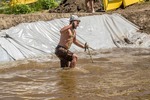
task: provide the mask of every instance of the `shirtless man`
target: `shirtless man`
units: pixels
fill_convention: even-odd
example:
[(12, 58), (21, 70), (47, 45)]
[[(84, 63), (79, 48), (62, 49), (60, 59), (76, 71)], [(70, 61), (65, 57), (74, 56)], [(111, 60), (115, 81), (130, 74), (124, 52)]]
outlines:
[(79, 16), (73, 15), (70, 18), (70, 24), (62, 28), (60, 31), (61, 34), (59, 43), (55, 50), (56, 57), (57, 56), (60, 60), (61, 68), (70, 67), (70, 68), (74, 68), (76, 64), (78, 58), (76, 54), (72, 53), (73, 52), (69, 51), (69, 49), (72, 43), (73, 43), (82, 48), (88, 48), (88, 45), (83, 45), (77, 41), (76, 36), (76, 32), (75, 30), (78, 26), (80, 22), (79, 18), (77, 17)]

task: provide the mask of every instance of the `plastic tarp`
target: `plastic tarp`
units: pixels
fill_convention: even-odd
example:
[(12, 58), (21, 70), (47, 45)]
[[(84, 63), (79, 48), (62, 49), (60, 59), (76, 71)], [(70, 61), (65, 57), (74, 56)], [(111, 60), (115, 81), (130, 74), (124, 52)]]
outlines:
[[(53, 54), (57, 45), (59, 41), (60, 35), (59, 30), (64, 26), (69, 24), (69, 18), (63, 18), (59, 19), (55, 19), (50, 21), (41, 21), (30, 23), (22, 23), (18, 25), (7, 30), (2, 30), (0, 33), (0, 61), (6, 61), (17, 60), (27, 58)], [(81, 21), (81, 22), (78, 28), (76, 29), (77, 33), (77, 38), (80, 42), (84, 43), (87, 42), (92, 48), (97, 49), (105, 49), (117, 47), (120, 48), (124, 47), (139, 48), (149, 48), (150, 46), (150, 36), (144, 33), (141, 33), (137, 32), (138, 28), (137, 26), (130, 22), (120, 15), (119, 14), (115, 14), (109, 15), (105, 14), (103, 15), (96, 15), (92, 16), (80, 17)], [(80, 52), (84, 51), (84, 50), (78, 47), (73, 44), (70, 49), (72, 51), (80, 51)]]
[(11, 0), (10, 4), (12, 5), (19, 4), (28, 4), (33, 3), (38, 1), (36, 0)]
[(135, 3), (137, 3), (142, 1), (144, 0), (103, 0), (104, 6), (104, 10), (108, 11), (109, 10), (117, 9), (118, 8), (123, 4), (124, 7), (131, 5)]
[(125, 7), (132, 4), (137, 3), (141, 0), (123, 0), (123, 3), (124, 7)]
[(122, 4), (122, 0), (103, 0), (104, 6), (104, 8), (106, 11), (115, 9), (119, 8)]

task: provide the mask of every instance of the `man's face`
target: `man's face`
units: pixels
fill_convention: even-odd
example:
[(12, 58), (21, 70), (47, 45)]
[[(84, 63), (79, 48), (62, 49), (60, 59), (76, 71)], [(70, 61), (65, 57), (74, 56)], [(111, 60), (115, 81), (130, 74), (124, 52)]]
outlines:
[(80, 21), (76, 20), (74, 21), (75, 27), (76, 29), (79, 25)]

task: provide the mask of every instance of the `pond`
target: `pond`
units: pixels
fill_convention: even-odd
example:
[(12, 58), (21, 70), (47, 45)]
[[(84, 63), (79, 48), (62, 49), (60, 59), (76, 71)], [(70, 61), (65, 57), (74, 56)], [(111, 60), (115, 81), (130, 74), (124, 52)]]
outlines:
[(85, 53), (77, 53), (79, 56), (79, 60), (76, 68), (67, 70), (62, 70), (59, 66), (59, 60), (54, 56), (45, 57), (41, 57), (34, 59), (29, 59), (0, 64), (0, 99), (5, 100), (53, 100), (107, 100), (149, 100), (150, 96), (150, 49), (132, 49), (126, 48), (122, 49), (118, 48), (119, 49), (99, 50), (95, 51), (91, 51), (94, 62), (95, 63), (91, 63), (90, 57)]

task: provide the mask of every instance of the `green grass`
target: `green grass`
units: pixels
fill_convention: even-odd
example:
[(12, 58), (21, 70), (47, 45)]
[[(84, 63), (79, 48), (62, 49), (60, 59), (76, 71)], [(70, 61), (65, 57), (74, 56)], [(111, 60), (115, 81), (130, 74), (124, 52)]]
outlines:
[(51, 9), (57, 7), (61, 1), (62, 0), (38, 0), (37, 2), (30, 4), (26, 5), (28, 4), (18, 4), (11, 6), (10, 7), (8, 2), (5, 2), (1, 3), (0, 1), (0, 13), (5, 14), (22, 14), (33, 13), (38, 11)]

